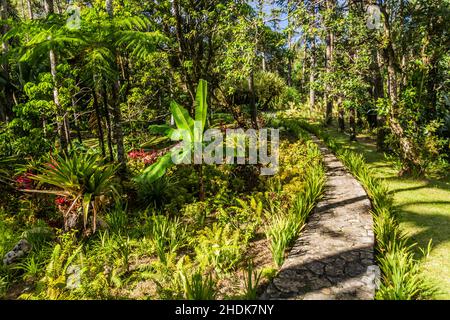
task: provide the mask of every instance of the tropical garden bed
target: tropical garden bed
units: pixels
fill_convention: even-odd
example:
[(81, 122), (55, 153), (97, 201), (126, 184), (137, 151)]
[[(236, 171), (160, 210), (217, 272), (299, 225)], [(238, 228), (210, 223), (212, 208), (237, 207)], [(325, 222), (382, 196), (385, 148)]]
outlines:
[[(164, 177), (150, 184), (128, 182), (121, 196), (106, 193), (99, 203), (97, 229), (94, 235), (78, 235), (73, 232), (62, 232), (63, 222), (60, 215), (68, 210), (68, 200), (60, 195), (19, 194), (18, 212), (26, 211), (26, 215), (2, 210), (0, 254), (5, 255), (22, 236), (32, 245), (32, 250), (20, 263), (1, 267), (2, 297), (28, 299), (99, 299), (167, 299), (256, 298), (281, 265), (288, 248), (298, 235), (322, 190), (324, 174), (318, 149), (299, 128), (283, 131), (280, 148), (280, 171), (275, 177), (259, 176), (257, 166), (240, 166), (234, 165), (204, 166), (206, 201), (198, 201), (198, 172), (193, 165), (182, 165), (171, 168)], [(95, 157), (83, 156), (59, 159), (51, 165), (63, 171), (72, 168), (101, 168), (101, 161)], [(129, 166), (145, 165), (145, 152), (136, 157), (136, 152), (129, 154)], [(115, 178), (111, 172), (106, 181), (113, 183)], [(25, 182), (37, 186), (36, 181), (31, 179)], [(23, 173), (17, 183), (23, 183)], [(84, 174), (75, 170), (72, 174)], [(37, 175), (40, 169), (34, 169)]]

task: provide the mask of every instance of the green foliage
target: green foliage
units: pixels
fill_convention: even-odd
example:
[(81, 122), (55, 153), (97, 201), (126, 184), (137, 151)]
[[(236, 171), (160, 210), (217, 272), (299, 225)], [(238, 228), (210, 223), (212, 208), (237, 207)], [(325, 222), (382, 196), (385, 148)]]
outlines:
[(274, 261), (278, 267), (281, 267), (284, 261), (285, 257), (285, 253), (287, 249), (297, 237), (300, 231), (301, 226), (299, 221), (296, 221), (294, 217), (290, 215), (285, 216), (281, 214), (279, 214), (272, 217), (267, 231), (266, 232), (266, 236), (270, 242), (270, 247)]
[[(67, 283), (67, 271), (70, 265), (76, 264), (76, 260), (79, 256), (82, 250), (82, 245), (77, 246), (75, 243), (74, 233), (68, 233), (60, 237), (61, 244), (56, 244), (54, 248), (49, 261), (45, 269), (45, 276), (38, 282), (37, 287), (38, 297), (40, 297), (52, 300), (59, 299), (63, 299), (68, 296), (66, 287)], [(22, 298), (28, 298), (28, 295), (23, 295)]]
[(150, 238), (155, 242), (156, 252), (161, 262), (165, 264), (168, 262), (167, 256), (174, 253), (188, 244), (187, 231), (187, 227), (177, 218), (172, 220), (163, 215), (153, 215), (148, 222), (149, 234)]
[(3, 298), (6, 293), (9, 286), (9, 280), (7, 276), (0, 276), (0, 298)]
[(283, 89), (281, 94), (273, 99), (274, 101), (273, 105), (276, 110), (282, 110), (298, 108), (300, 105), (302, 101), (301, 96), (297, 89), (293, 87), (285, 86)]
[(105, 219), (109, 229), (112, 233), (117, 234), (121, 232), (127, 233), (126, 232), (128, 224), (128, 215), (127, 206), (124, 207), (120, 201), (116, 201), (116, 202), (113, 208), (109, 210), (105, 216)]
[(177, 182), (171, 177), (164, 176), (153, 181), (146, 179), (140, 179), (136, 181), (137, 193), (138, 200), (144, 208), (151, 207), (157, 209), (161, 209), (173, 199), (178, 192), (177, 187)]
[(257, 196), (249, 196), (247, 201), (240, 199), (236, 199), (236, 205), (224, 208), (219, 206), (217, 218), (219, 222), (224, 225), (230, 225), (241, 231), (244, 241), (246, 242), (254, 236), (262, 220), (263, 206), (261, 199)]
[(246, 244), (243, 241), (241, 234), (239, 230), (233, 230), (230, 225), (221, 226), (215, 222), (211, 227), (206, 227), (197, 234), (197, 244), (195, 248), (196, 258), (203, 270), (211, 268), (220, 273), (226, 273), (235, 269), (242, 258), (243, 250)]
[[(178, 151), (177, 156), (177, 161), (182, 162), (187, 156), (191, 154), (191, 150), (194, 146), (194, 143), (202, 143), (203, 135), (205, 128), (207, 113), (207, 82), (201, 79), (198, 84), (196, 96), (195, 111), (195, 121), (190, 116), (187, 110), (174, 101), (171, 102), (170, 109), (176, 124), (178, 131), (175, 131), (171, 128), (167, 126), (161, 126), (153, 127), (153, 130), (161, 131), (168, 135), (173, 140), (182, 140), (185, 147)], [(141, 175), (135, 179), (138, 181), (146, 180), (150, 183), (160, 178), (165, 174), (166, 170), (174, 164), (172, 160), (173, 156), (171, 152), (170, 152), (160, 158), (157, 162), (145, 169)], [(187, 132), (187, 136), (182, 135)], [(196, 127), (195, 123), (199, 124)]]
[[(387, 300), (412, 300), (428, 298), (436, 291), (425, 282), (421, 276), (421, 269), (418, 262), (414, 257), (412, 247), (415, 245), (407, 245), (405, 240), (395, 240), (390, 242), (389, 247), (384, 255), (380, 256), (378, 260), (383, 276), (383, 284), (377, 293), (377, 298)], [(428, 250), (424, 255), (427, 256), (430, 249), (431, 241)]]
[(76, 228), (76, 223), (67, 224), (67, 216), (72, 210), (76, 210), (78, 204), (82, 207), (84, 227), (86, 229), (88, 222), (88, 217), (92, 214), (93, 220), (92, 225), (94, 233), (96, 229), (96, 217), (102, 201), (102, 197), (117, 193), (113, 181), (117, 167), (113, 165), (105, 165), (101, 164), (99, 157), (93, 154), (83, 154), (79, 155), (75, 153), (70, 157), (57, 157), (53, 164), (49, 164), (41, 170), (40, 174), (33, 177), (36, 180), (43, 184), (51, 186), (57, 190), (39, 190), (36, 192), (55, 194), (67, 198), (71, 203), (67, 212), (62, 212), (66, 221), (66, 227), (72, 228)]
[(24, 281), (35, 281), (41, 272), (44, 265), (44, 264), (39, 262), (34, 255), (31, 255), (30, 257), (14, 266), (14, 270), (15, 269), (23, 271), (22, 279), (24, 279)]
[(21, 236), (28, 241), (31, 245), (34, 250), (38, 251), (51, 242), (54, 238), (54, 234), (51, 228), (49, 228), (47, 224), (43, 220), (38, 220), (31, 229), (26, 230)]
[(245, 299), (252, 300), (256, 300), (258, 297), (258, 287), (260, 283), (263, 274), (262, 271), (259, 271), (255, 270), (252, 262), (250, 262), (247, 267), (247, 269), (244, 273), (244, 282), (245, 280), (244, 295)]
[(180, 275), (184, 290), (184, 298), (188, 300), (215, 300), (217, 290), (216, 288), (217, 284), (213, 277), (211, 273), (207, 275), (203, 275), (201, 271), (196, 271), (189, 275), (187, 275), (181, 271)]
[(211, 210), (208, 206), (208, 203), (204, 202), (195, 202), (190, 204), (186, 204), (183, 208), (182, 214), (183, 218), (188, 220), (190, 222), (188, 223), (192, 223), (197, 227), (201, 228), (204, 226), (205, 222), (206, 219)]

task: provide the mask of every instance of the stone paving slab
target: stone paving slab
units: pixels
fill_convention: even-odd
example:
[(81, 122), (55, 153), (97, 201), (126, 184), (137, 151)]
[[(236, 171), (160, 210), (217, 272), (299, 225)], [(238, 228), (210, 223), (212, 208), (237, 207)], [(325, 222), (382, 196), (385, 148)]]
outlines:
[(370, 211), (371, 203), (365, 191), (356, 179), (347, 171), (343, 165), (314, 135), (313, 140), (317, 143), (324, 157), (327, 178), (324, 197), (311, 215), (305, 228), (296, 242), (279, 272), (260, 299), (328, 300), (343, 300), (362, 299), (367, 300), (374, 299), (378, 270), (374, 260), (374, 244), (373, 221)]

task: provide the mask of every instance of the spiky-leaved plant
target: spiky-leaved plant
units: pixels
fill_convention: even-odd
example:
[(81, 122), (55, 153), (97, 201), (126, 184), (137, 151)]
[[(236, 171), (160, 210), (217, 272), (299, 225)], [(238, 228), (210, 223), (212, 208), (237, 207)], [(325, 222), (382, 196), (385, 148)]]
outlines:
[[(96, 229), (96, 220), (103, 198), (118, 193), (115, 189), (113, 181), (117, 166), (109, 164), (104, 166), (97, 155), (89, 154), (78, 154), (74, 153), (71, 157), (66, 157), (57, 156), (54, 161), (43, 168), (40, 174), (31, 177), (40, 182), (41, 187), (49, 189), (31, 190), (25, 190), (23, 191), (53, 194), (58, 195), (60, 202), (60, 210), (64, 210), (63, 212), (65, 228), (67, 230), (76, 228), (82, 212), (84, 229), (87, 229), (89, 216), (92, 215), (92, 223), (93, 233)], [(67, 206), (62, 206), (64, 201)]]

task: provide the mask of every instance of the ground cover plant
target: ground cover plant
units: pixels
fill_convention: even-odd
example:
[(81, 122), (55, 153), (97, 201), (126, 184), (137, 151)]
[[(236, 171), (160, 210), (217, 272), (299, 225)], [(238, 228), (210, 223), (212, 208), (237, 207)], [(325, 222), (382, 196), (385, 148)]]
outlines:
[[(384, 181), (375, 176), (373, 169), (367, 165), (363, 156), (345, 148), (340, 148), (338, 142), (332, 137), (321, 130), (319, 126), (315, 126), (299, 120), (302, 127), (321, 137), (350, 171), (363, 185), (372, 201), (374, 221), (374, 231), (376, 238), (376, 244), (377, 258), (382, 274), (381, 284), (377, 293), (377, 299), (400, 300), (425, 299), (431, 297), (436, 293), (436, 289), (423, 276), (419, 261), (414, 254), (413, 248), (417, 243), (411, 244), (399, 224), (398, 213), (393, 204), (393, 199), (388, 190)], [(429, 255), (431, 247), (431, 240), (423, 251), (423, 259)]]

